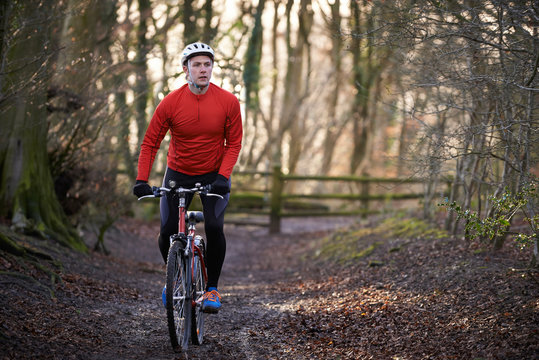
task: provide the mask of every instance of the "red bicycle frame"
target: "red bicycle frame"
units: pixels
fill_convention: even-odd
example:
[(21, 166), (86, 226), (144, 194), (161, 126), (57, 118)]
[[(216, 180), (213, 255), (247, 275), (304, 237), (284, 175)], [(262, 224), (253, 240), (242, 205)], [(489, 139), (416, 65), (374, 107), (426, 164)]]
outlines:
[[(196, 245), (194, 241), (195, 233), (195, 228), (194, 224), (189, 226), (188, 230), (187, 239), (188, 239), (187, 244), (191, 247), (190, 250), (193, 256), (198, 256), (201, 263), (204, 280), (207, 284), (207, 275), (205, 263), (202, 251), (199, 246)], [(181, 193), (179, 197), (179, 220), (178, 227), (180, 236), (186, 234), (186, 221), (185, 221), (187, 213), (185, 203), (185, 193)], [(191, 274), (193, 283), (195, 274), (194, 269), (194, 260), (191, 263)], [(193, 303), (195, 300), (193, 298)]]

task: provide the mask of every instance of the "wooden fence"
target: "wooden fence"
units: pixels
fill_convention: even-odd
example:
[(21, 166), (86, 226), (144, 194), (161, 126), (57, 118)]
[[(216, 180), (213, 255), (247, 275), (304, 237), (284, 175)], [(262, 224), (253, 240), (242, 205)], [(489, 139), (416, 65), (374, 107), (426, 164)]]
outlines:
[[(269, 226), (270, 233), (279, 233), (281, 228), (281, 221), (282, 217), (301, 216), (365, 216), (379, 212), (381, 210), (369, 208), (370, 203), (378, 201), (390, 202), (424, 198), (424, 192), (394, 192), (386, 189), (382, 193), (373, 191), (373, 184), (387, 184), (391, 187), (424, 183), (424, 180), (409, 178), (379, 178), (363, 176), (303, 176), (283, 173), (280, 166), (274, 166), (272, 171), (236, 171), (233, 175), (233, 191), (229, 213), (256, 215), (264, 215), (269, 221), (254, 224), (265, 226)], [(290, 187), (292, 182), (305, 182), (313, 181), (320, 185), (327, 182), (336, 182), (356, 184), (359, 189), (358, 193), (347, 192), (327, 193), (312, 191), (308, 193), (295, 191), (291, 192), (285, 192), (286, 186)], [(322, 206), (310, 206), (303, 202), (315, 200), (319, 202), (331, 201), (346, 202), (355, 202), (359, 204), (352, 209), (342, 210), (337, 210)], [(263, 185), (256, 188), (247, 188), (246, 184), (252, 184), (254, 178), (258, 178), (258, 183)], [(249, 222), (235, 220), (239, 224), (249, 224)], [(242, 179), (249, 178), (251, 179), (243, 182)]]

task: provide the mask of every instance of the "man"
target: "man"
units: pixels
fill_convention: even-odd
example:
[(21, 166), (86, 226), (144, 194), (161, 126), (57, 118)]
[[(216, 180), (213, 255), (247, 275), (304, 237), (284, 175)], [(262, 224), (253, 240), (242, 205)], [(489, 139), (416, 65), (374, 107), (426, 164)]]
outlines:
[[(206, 260), (208, 275), (208, 282), (201, 309), (212, 314), (218, 312), (221, 306), (221, 297), (217, 290), (220, 275), (226, 252), (226, 240), (223, 230), (225, 209), (228, 203), (230, 187), (230, 176), (241, 149), (242, 125), (239, 101), (233, 94), (210, 82), (214, 61), (214, 52), (211, 46), (198, 42), (189, 45), (184, 49), (181, 61), (188, 83), (167, 95), (159, 104), (151, 120), (142, 143), (138, 164), (138, 173), (133, 191), (137, 197), (153, 194), (147, 182), (156, 154), (165, 135), (170, 130), (171, 136), (167, 159), (167, 167), (163, 182), (168, 185), (169, 179), (184, 187), (193, 187), (195, 183), (212, 184), (212, 192), (220, 194), (225, 198), (201, 196), (205, 221), (205, 229), (207, 241)], [(161, 220), (160, 235), (158, 241), (160, 250), (165, 263), (168, 255), (170, 235), (178, 232), (178, 200), (168, 195), (161, 198), (160, 205)], [(193, 197), (189, 197), (186, 202), (188, 206)]]

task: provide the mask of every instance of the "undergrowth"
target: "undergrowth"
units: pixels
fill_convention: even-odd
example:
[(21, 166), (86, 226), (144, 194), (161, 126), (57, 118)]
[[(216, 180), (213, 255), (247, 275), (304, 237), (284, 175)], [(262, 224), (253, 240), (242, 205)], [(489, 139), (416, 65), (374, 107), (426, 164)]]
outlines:
[[(322, 261), (330, 261), (342, 264), (345, 264), (362, 259), (366, 259), (384, 244), (398, 240), (405, 240), (412, 241), (417, 238), (430, 238), (437, 239), (449, 237), (447, 232), (423, 220), (414, 217), (407, 218), (396, 216), (384, 220), (377, 224), (371, 226), (353, 229), (340, 230), (323, 239), (319, 248), (315, 253), (315, 258)], [(390, 246), (388, 251), (393, 252), (397, 251), (401, 248), (397, 246)], [(380, 265), (380, 262), (372, 261), (368, 264), (372, 266)]]

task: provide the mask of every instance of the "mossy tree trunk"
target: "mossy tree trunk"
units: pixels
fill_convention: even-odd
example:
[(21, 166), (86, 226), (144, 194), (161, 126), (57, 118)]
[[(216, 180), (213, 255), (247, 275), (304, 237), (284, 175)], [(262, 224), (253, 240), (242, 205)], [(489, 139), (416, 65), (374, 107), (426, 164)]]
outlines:
[(2, 20), (11, 37), (3, 39), (2, 56), (4, 63), (4, 71), (0, 74), (2, 87), (0, 97), (0, 115), (2, 123), (0, 137), (0, 167), (1, 171), (0, 184), (0, 217), (10, 218), (15, 228), (55, 239), (65, 245), (82, 250), (86, 247), (69, 224), (55, 194), (47, 152), (47, 86), (50, 78), (49, 65), (52, 54), (49, 39), (52, 21), (50, 17), (53, 12), (54, 1), (48, 1), (15, 1), (2, 7), (10, 7), (7, 13), (9, 17)]

